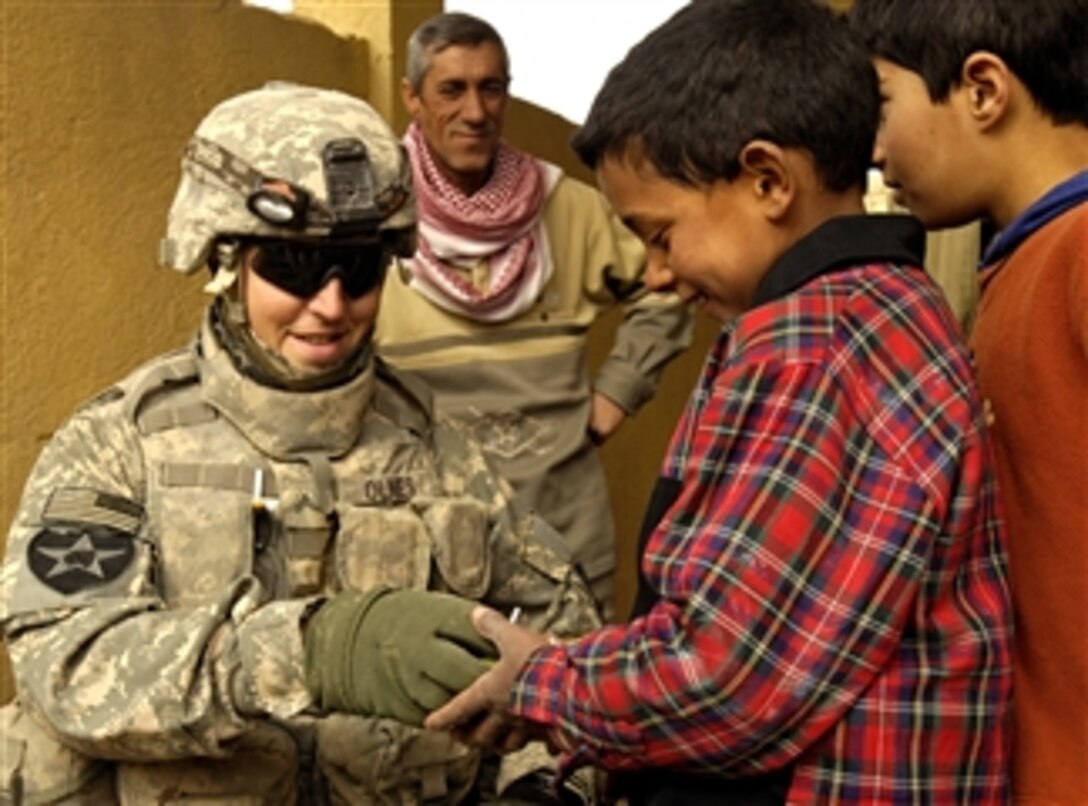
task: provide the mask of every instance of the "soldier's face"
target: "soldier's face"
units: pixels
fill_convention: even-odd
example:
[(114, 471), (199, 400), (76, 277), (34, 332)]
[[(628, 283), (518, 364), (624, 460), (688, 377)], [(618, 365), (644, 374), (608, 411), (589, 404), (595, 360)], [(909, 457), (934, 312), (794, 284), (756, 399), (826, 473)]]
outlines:
[(299, 297), (285, 291), (260, 277), (251, 267), (251, 254), (244, 257), (245, 282), (244, 289), (246, 310), (252, 332), (263, 345), (280, 355), (294, 368), (305, 371), (319, 371), (335, 367), (355, 351), (371, 331), (378, 311), (381, 285), (354, 299), (347, 295), (339, 277), (334, 276), (316, 293), (309, 297)]
[(508, 99), (508, 78), (502, 49), (495, 42), (483, 42), (475, 46), (452, 45), (433, 55), (418, 94), (406, 80), (402, 85), (402, 97), (408, 111), (419, 126), (435, 162), (447, 179), (469, 196), (486, 183), (501, 136), (504, 114)]

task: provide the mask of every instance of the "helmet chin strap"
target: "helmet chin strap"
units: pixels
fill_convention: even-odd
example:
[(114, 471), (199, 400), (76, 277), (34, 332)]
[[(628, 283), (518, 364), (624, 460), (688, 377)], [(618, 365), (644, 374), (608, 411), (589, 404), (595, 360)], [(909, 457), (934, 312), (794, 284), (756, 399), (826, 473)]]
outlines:
[(212, 248), (214, 253), (209, 257), (208, 266), (211, 271), (212, 275), (208, 282), (204, 285), (203, 290), (207, 293), (217, 296), (224, 294), (237, 282), (241, 260), (238, 241), (224, 239), (216, 242)]

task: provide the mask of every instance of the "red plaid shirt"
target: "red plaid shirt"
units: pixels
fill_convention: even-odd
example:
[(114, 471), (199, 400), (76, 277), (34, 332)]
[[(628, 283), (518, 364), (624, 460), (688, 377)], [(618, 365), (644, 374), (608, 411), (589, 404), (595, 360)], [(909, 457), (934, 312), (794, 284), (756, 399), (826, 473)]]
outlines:
[(765, 279), (758, 304), (722, 332), (672, 439), (662, 475), (679, 483), (679, 494), (648, 538), (641, 570), (657, 604), (627, 625), (607, 627), (569, 645), (541, 648), (523, 670), (514, 694), (514, 711), (554, 727), (571, 751), (567, 764), (591, 763), (611, 769), (677, 768), (737, 779), (792, 765), (788, 803), (990, 803), (1006, 801), (1011, 625), (1003, 531), (996, 505), (991, 457), (969, 359), (941, 293), (918, 269), (893, 265), (896, 238), (914, 233), (914, 222), (897, 217), (835, 219), (790, 251)]

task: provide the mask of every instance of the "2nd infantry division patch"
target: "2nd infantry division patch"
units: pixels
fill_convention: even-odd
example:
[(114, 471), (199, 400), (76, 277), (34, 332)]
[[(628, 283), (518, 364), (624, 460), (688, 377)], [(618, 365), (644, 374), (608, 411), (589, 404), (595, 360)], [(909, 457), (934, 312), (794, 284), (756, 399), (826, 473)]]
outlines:
[(80, 524), (70, 524), (63, 526), (52, 526), (40, 532), (31, 540), (28, 550), (28, 560), (31, 572), (46, 585), (64, 594), (70, 594), (114, 580), (127, 568), (134, 556), (134, 542), (131, 535), (107, 526)]
[(28, 564), (33, 574), (47, 586), (64, 594), (70, 594), (109, 582), (121, 575), (135, 557), (134, 535), (142, 519), (142, 509), (132, 501), (105, 493), (81, 488), (62, 488), (53, 492), (41, 517), (45, 526), (30, 542), (28, 549)]

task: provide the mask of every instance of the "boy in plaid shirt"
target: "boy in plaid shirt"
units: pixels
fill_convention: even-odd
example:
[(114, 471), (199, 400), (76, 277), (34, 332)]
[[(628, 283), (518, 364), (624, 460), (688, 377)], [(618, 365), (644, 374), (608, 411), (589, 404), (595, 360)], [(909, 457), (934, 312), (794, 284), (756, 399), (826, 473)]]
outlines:
[(999, 803), (1006, 800), (1011, 624), (1003, 530), (996, 502), (992, 458), (967, 350), (940, 290), (922, 271), (923, 229), (913, 217), (863, 215), (862, 195), (878, 120), (877, 79), (865, 52), (841, 22), (811, 0), (696, 0), (647, 37), (611, 72), (574, 144), (611, 203), (648, 249), (647, 284), (676, 292), (725, 323), (672, 440), (642, 534), (640, 591), (631, 620), (562, 645), (478, 609), (476, 627), (502, 651), (497, 665), (427, 722), (472, 742), (513, 748), (528, 734), (545, 734), (564, 752), (567, 768), (589, 764), (610, 770), (631, 803)]

